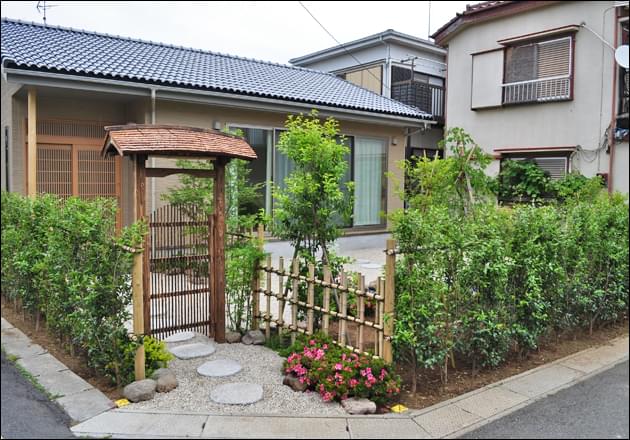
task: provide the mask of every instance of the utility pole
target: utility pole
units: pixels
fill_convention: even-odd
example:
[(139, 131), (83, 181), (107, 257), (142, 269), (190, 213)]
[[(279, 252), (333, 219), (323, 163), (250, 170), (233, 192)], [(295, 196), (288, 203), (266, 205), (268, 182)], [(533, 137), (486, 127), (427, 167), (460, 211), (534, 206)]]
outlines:
[(428, 3), (428, 34), (427, 39), (430, 39), (431, 31), (430, 33), (431, 25), (431, 0), (429, 0)]

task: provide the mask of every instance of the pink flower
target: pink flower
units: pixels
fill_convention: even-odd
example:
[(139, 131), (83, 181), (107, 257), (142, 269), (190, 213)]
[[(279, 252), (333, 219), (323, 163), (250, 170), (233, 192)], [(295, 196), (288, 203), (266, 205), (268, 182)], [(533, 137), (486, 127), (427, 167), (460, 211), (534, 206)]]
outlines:
[(338, 371), (342, 370), (343, 367), (341, 363), (336, 363), (334, 368), (336, 368), (334, 369)]
[(310, 340), (309, 343), (311, 346), (315, 345), (315, 343), (316, 345), (315, 340)]
[(322, 348), (325, 350), (328, 349), (328, 345), (327, 344), (323, 344)]
[(350, 380), (349, 384), (351, 388), (355, 388), (359, 383), (359, 381), (353, 378), (351, 379)]
[(384, 378), (387, 374), (387, 373), (385, 369), (381, 369), (380, 375), (379, 376), (380, 380), (383, 380)]

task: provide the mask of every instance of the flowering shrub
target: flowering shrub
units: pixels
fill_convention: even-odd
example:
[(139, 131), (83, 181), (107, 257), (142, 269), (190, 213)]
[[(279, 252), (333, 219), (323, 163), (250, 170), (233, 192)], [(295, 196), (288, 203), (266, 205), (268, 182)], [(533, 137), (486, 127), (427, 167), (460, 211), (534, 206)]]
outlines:
[(392, 368), (381, 359), (375, 359), (369, 356), (356, 354), (347, 349), (333, 345), (331, 338), (322, 334), (318, 334), (309, 339), (303, 338), (289, 349), (290, 353), (284, 364), (284, 372), (295, 375), (302, 383), (306, 383), (309, 389), (316, 391), (321, 395), (324, 401), (343, 400), (351, 397), (366, 398), (372, 400), (378, 405), (383, 405), (400, 392), (400, 377), (393, 372)]

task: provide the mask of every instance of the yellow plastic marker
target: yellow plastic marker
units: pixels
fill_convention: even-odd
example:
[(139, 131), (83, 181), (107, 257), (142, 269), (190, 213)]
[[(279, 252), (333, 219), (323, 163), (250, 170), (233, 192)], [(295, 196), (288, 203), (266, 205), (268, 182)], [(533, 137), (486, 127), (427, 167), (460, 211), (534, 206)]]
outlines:
[(126, 399), (118, 399), (120, 400), (116, 400), (115, 403), (118, 408), (121, 408), (130, 404), (130, 402)]
[(399, 413), (401, 413), (408, 410), (409, 409), (405, 406), (401, 404), (396, 404), (390, 408), (392, 412)]

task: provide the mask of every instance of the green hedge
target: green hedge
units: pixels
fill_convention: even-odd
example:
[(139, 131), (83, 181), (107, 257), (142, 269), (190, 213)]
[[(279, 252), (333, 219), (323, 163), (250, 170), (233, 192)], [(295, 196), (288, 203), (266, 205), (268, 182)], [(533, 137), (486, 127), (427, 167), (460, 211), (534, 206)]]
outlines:
[(474, 372), (480, 368), (498, 366), (513, 349), (522, 356), (537, 347), (542, 338), (583, 329), (592, 331), (594, 327), (622, 319), (626, 316), (628, 304), (628, 206), (622, 196), (603, 193), (588, 200), (572, 199), (566, 203), (540, 207), (526, 206), (504, 208), (492, 203), (479, 203), (468, 216), (454, 215), (450, 206), (437, 204), (399, 212), (393, 217), (394, 233), (403, 254), (398, 258), (396, 272), (396, 314), (394, 344), (397, 357), (408, 359), (419, 368), (440, 367), (446, 374), (448, 358), (454, 353), (471, 364)]
[[(140, 223), (123, 229), (119, 235), (115, 233), (115, 205), (111, 200), (99, 199), (88, 201), (73, 197), (64, 200), (50, 195), (30, 199), (14, 193), (2, 192), (2, 224), (2, 292), (8, 299), (16, 299), (29, 313), (44, 315), (49, 330), (68, 339), (71, 344), (85, 354), (90, 367), (109, 378), (118, 385), (123, 385), (133, 380), (133, 354), (137, 345), (128, 334), (124, 323), (130, 319), (132, 254), (123, 249), (122, 245), (133, 246), (140, 242), (146, 227)], [(147, 355), (147, 367), (149, 371), (163, 364), (164, 357), (163, 348), (146, 338), (145, 344), (149, 349)]]

